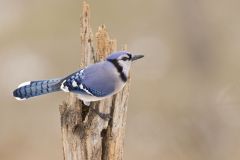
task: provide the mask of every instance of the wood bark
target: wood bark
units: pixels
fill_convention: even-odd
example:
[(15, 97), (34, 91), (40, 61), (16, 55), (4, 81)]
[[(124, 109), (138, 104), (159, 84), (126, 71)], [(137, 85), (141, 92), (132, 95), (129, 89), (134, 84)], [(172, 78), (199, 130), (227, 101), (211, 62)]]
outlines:
[[(107, 99), (97, 102), (92, 102), (90, 107), (93, 107), (101, 113), (110, 114), (111, 118), (108, 120), (104, 120), (97, 115), (93, 110), (83, 104), (74, 94), (70, 93), (67, 98), (59, 108), (61, 116), (61, 125), (63, 148), (63, 152), (64, 160), (123, 160), (123, 147), (125, 132), (129, 91), (129, 79), (127, 85), (117, 94)], [(90, 10), (89, 5), (84, 0), (83, 5), (82, 14), (80, 20), (80, 35), (81, 41), (80, 58), (80, 66), (83, 67), (95, 62), (103, 60), (106, 56), (117, 49), (116, 40), (110, 39), (109, 35), (104, 25), (100, 26), (95, 36), (96, 50), (93, 44), (94, 38), (90, 23)]]

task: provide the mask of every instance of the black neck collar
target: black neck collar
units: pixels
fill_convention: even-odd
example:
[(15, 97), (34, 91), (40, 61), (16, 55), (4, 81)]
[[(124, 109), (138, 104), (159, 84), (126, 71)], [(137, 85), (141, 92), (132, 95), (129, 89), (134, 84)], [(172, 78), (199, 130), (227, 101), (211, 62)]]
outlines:
[(123, 71), (123, 67), (119, 64), (117, 60), (106, 60), (112, 63), (115, 67), (120, 75), (120, 77), (123, 82), (126, 82), (127, 81), (127, 77)]

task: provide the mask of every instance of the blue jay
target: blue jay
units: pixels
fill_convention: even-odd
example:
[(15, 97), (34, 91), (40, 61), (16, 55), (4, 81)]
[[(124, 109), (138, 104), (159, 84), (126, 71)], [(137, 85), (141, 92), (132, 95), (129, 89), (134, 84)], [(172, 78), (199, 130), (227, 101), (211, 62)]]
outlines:
[(32, 81), (21, 83), (15, 91), (14, 89), (13, 96), (18, 100), (24, 100), (33, 97), (49, 93), (58, 91), (71, 92), (77, 94), (78, 98), (82, 100), (84, 104), (89, 105), (93, 101), (97, 101), (113, 95), (122, 89), (125, 85), (129, 75), (129, 72), (132, 62), (145, 56), (142, 55), (133, 55), (126, 51), (118, 51), (120, 52), (113, 53), (106, 58), (106, 60), (90, 65), (64, 78), (59, 78), (47, 80)]

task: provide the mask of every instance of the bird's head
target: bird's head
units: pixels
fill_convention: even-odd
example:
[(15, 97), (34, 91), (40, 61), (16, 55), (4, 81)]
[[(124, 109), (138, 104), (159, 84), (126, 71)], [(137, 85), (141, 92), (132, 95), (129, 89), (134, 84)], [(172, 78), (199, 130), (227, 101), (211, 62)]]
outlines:
[(123, 72), (127, 77), (129, 73), (129, 72), (132, 62), (136, 60), (145, 57), (142, 55), (134, 55), (129, 52), (125, 51), (120, 51), (118, 52), (112, 53), (112, 54), (108, 56), (106, 60), (109, 61), (114, 64), (114, 65), (118, 70), (119, 72)]

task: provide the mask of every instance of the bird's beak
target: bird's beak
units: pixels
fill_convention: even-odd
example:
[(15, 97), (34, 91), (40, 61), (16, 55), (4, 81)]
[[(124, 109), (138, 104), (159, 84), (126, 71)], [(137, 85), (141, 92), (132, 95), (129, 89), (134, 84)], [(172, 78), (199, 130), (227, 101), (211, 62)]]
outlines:
[(136, 60), (144, 57), (144, 55), (135, 55), (132, 57), (132, 61), (135, 61)]

